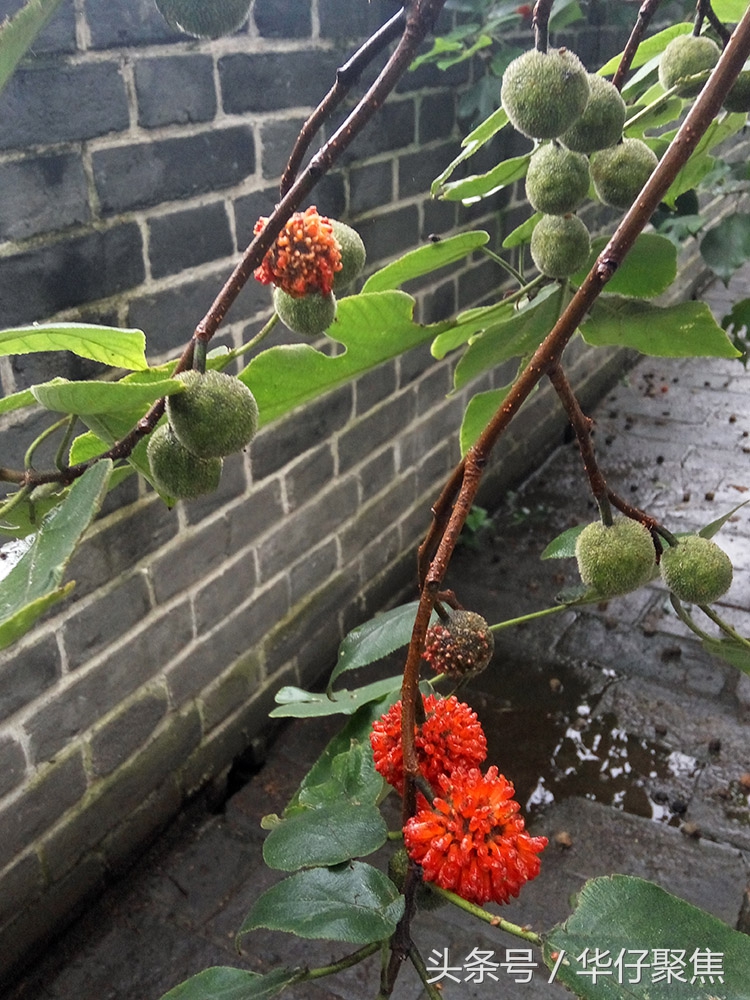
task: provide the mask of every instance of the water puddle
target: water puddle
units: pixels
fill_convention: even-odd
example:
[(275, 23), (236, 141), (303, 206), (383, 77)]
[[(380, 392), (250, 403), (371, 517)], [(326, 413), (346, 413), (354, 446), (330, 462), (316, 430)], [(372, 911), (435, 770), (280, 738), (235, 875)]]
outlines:
[(595, 713), (602, 690), (615, 679), (606, 677), (598, 692), (592, 692), (580, 677), (561, 667), (552, 677), (548, 671), (535, 669), (509, 670), (505, 676), (476, 680), (477, 690), (467, 690), (463, 696), (476, 708), (488, 738), (488, 758), (515, 784), (517, 796), (530, 818), (569, 796), (582, 797), (616, 809), (675, 826), (682, 821), (701, 763), (664, 745), (626, 732), (612, 713)]

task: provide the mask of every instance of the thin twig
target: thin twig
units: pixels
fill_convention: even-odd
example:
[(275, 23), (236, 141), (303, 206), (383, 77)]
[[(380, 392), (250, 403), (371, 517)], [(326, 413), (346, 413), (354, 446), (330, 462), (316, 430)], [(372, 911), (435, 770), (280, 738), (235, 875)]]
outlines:
[(325, 121), (345, 98), (352, 86), (356, 83), (367, 66), (389, 43), (395, 39), (403, 28), (405, 17), (405, 12), (403, 7), (376, 32), (337, 70), (335, 83), (303, 126), (296, 141), (280, 183), (280, 193), (282, 197), (288, 192), (296, 177), (302, 162), (314, 136)]
[(612, 80), (613, 85), (619, 90), (621, 90), (638, 48), (661, 0), (644, 0), (639, 10), (636, 22), (626, 45), (619, 65)]
[(726, 45), (731, 36), (731, 32), (724, 24), (716, 14), (709, 0), (705, 13), (706, 18), (722, 40), (722, 45)]
[(554, 0), (537, 0), (533, 10), (532, 19), (532, 24), (535, 34), (535, 47), (538, 52), (547, 52), (548, 46), (548, 32), (550, 15)]

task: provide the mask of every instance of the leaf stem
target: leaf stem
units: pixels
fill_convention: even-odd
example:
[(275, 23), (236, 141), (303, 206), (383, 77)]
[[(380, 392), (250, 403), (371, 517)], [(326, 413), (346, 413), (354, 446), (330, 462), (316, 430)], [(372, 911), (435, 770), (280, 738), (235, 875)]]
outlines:
[(533, 620), (565, 610), (569, 609), (570, 605), (560, 604), (543, 609), (521, 616), (494, 624), (489, 626), (491, 631), (500, 631), (503, 629), (523, 624)]
[(417, 972), (425, 988), (429, 1000), (443, 1000), (442, 993), (430, 982), (427, 969), (423, 959), (416, 946), (412, 943), (409, 953), (409, 957)]
[(66, 424), (70, 417), (66, 416), (55, 422), (40, 433), (32, 442), (27, 449), (24, 456), (24, 466), (27, 471), (33, 468), (33, 455), (36, 449), (49, 437)]
[(739, 633), (723, 619), (708, 605), (698, 605), (701, 611), (708, 617), (727, 635), (750, 650), (750, 641)]
[(307, 970), (305, 979), (313, 980), (338, 973), (357, 964), (379, 951), (381, 947), (381, 941), (372, 942), (355, 952), (341, 959), (326, 966), (322, 966)]
[(542, 941), (540, 935), (535, 932), (506, 920), (485, 910), (484, 908), (464, 899), (451, 891), (441, 888), (433, 883), (429, 883), (431, 891), (441, 896), (450, 902), (481, 920), (510, 934), (536, 945), (541, 945)]
[(32, 490), (32, 486), (24, 486), (9, 497), (5, 502), (0, 505), (0, 520), (4, 519), (12, 510), (28, 497)]
[(75, 413), (68, 416), (68, 426), (58, 448), (55, 458), (55, 466), (61, 471), (66, 468), (68, 464), (64, 457), (72, 437), (77, 419)]
[(272, 331), (279, 322), (279, 316), (275, 311), (265, 325), (248, 341), (239, 348), (233, 349), (229, 351), (227, 357), (230, 359), (238, 358), (248, 353), (262, 342)]
[(709, 640), (713, 638), (696, 625), (692, 618), (679, 600), (674, 594), (670, 593), (670, 601), (674, 610), (680, 619), (691, 631), (702, 639)]
[(496, 263), (515, 279), (521, 286), (524, 286), (525, 280), (523, 275), (518, 270), (496, 253), (485, 246), (479, 248), (481, 252)]

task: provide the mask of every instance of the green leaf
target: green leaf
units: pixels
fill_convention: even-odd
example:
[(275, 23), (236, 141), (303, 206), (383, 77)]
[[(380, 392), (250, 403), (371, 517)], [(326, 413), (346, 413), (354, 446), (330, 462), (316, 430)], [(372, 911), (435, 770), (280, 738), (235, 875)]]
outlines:
[(542, 217), (542, 213), (537, 212), (507, 235), (502, 243), (502, 247), (508, 249), (530, 242), (531, 236), (536, 225)]
[(4, 648), (29, 629), (37, 618), (53, 603), (66, 595), (71, 587), (59, 587), (66, 566), (81, 536), (96, 515), (107, 490), (107, 481), (112, 469), (112, 462), (104, 461), (92, 467), (73, 484), (66, 498), (44, 518), (31, 546), (6, 577), (0, 583), (0, 648)]
[(238, 938), (257, 928), (286, 931), (303, 938), (324, 939), (364, 944), (387, 939), (392, 935), (403, 912), (404, 900), (392, 882), (378, 870), (362, 862), (352, 862), (334, 869), (317, 868), (297, 873), (274, 886), (257, 899), (239, 931)]
[(0, 399), (0, 414), (10, 412), (30, 406), (36, 405), (36, 401), (31, 389), (26, 389), (7, 396)]
[(291, 686), (283, 687), (276, 695), (275, 699), (280, 706), (269, 713), (271, 718), (283, 718), (287, 717), (302, 718), (318, 717), (339, 714), (350, 715), (354, 713), (363, 705), (369, 702), (378, 700), (400, 687), (402, 679), (399, 675), (363, 686), (354, 690), (338, 689), (331, 698), (327, 694), (310, 692)]
[[(711, 123), (701, 138), (686, 164), (679, 172), (662, 200), (673, 209), (680, 195), (695, 188), (714, 168), (716, 161), (708, 152), (745, 127), (747, 118), (746, 114), (736, 113), (722, 116)], [(669, 138), (668, 134), (661, 137), (663, 139)]]
[[(454, 375), (454, 387), (459, 389), (480, 374), (511, 358), (522, 357), (534, 351), (550, 331), (558, 319), (560, 303), (558, 295), (542, 293), (524, 307), (518, 310), (508, 319), (486, 329), (473, 339), (457, 366)], [(555, 286), (550, 286), (550, 291), (555, 292)]]
[(265, 974), (261, 974), (230, 967), (211, 967), (190, 978), (163, 995), (161, 1000), (263, 1000), (279, 995), (288, 985), (307, 980), (307, 971), (303, 969), (289, 969), (279, 968)]
[(184, 384), (174, 379), (169, 379), (146, 383), (130, 382), (123, 380), (116, 382), (94, 381), (72, 381), (62, 378), (56, 378), (49, 382), (31, 387), (31, 391), (40, 404), (49, 410), (80, 415), (108, 413), (120, 413), (124, 410), (142, 411), (152, 403), (165, 396), (184, 391)]
[(440, 173), (431, 186), (431, 193), (434, 198), (458, 166), (473, 155), (486, 143), (503, 128), (507, 125), (509, 120), (504, 109), (500, 106), (462, 140), (462, 152)]
[(714, 13), (719, 20), (732, 23), (739, 22), (742, 18), (747, 8), (747, 0), (713, 0), (712, 5)]
[(38, 530), (42, 518), (62, 501), (70, 490), (57, 484), (47, 484), (34, 490), (30, 495), (4, 515), (3, 519), (0, 523), (0, 533), (9, 538), (24, 538)]
[(584, 340), (592, 346), (608, 345), (633, 348), (646, 355), (662, 357), (715, 357), (734, 358), (740, 355), (716, 321), (705, 303), (689, 301), (662, 307), (632, 299), (620, 298), (616, 296), (602, 296), (591, 310), (590, 318), (579, 328)]
[(483, 198), (491, 196), (526, 175), (531, 154), (527, 153), (501, 162), (486, 173), (467, 177), (458, 181), (445, 183), (436, 193), (441, 198), (451, 201), (461, 201), (465, 204), (470, 204)]
[(332, 358), (306, 344), (284, 345), (271, 348), (258, 354), (238, 376), (253, 392), (259, 405), (261, 426), (267, 424), (294, 408), (345, 383), (385, 361), (429, 340), (453, 324), (445, 323), (423, 326), (413, 322), (414, 299), (403, 292), (394, 290), (383, 292), (350, 296), (339, 301), (337, 317), (327, 334), (347, 349)]
[(718, 639), (707, 637), (701, 640), (703, 647), (711, 654), (723, 660), (746, 674), (750, 674), (750, 647), (732, 638), (724, 638)]
[(70, 465), (75, 465), (89, 460), (107, 451), (110, 446), (106, 442), (89, 430), (74, 439), (71, 444), (68, 461)]
[(738, 268), (750, 258), (750, 213), (734, 213), (727, 216), (705, 234), (700, 245), (701, 256), (713, 271), (727, 284)]
[(80, 323), (46, 323), (0, 331), (0, 355), (23, 354), (47, 351), (67, 350), (79, 356), (94, 360), (110, 366), (136, 370), (148, 368), (145, 353), (145, 337), (142, 331), (116, 328)]
[(337, 678), (343, 673), (377, 661), (410, 642), (416, 614), (419, 602), (412, 602), (407, 604), (398, 606), (375, 617), (350, 631), (339, 646), (337, 662), (331, 674), (327, 689), (330, 693)]
[(431, 346), (431, 353), (436, 359), (441, 360), (451, 351), (463, 345), (475, 335), (503, 320), (508, 319), (513, 316), (517, 308), (517, 304), (501, 300), (490, 305), (467, 310), (459, 314), (451, 327), (438, 335), (434, 340)]
[(374, 805), (359, 805), (348, 802), (332, 802), (289, 815), (271, 830), (263, 845), (264, 862), (271, 868), (286, 871), (295, 871), (305, 868), (334, 865), (370, 854), (379, 849), (387, 840), (387, 827), (378, 807)]
[(0, 93), (3, 90), (15, 69), (37, 36), (59, 5), (60, 0), (30, 0), (12, 17), (0, 24)]
[(349, 749), (336, 755), (331, 761), (329, 775), (323, 782), (315, 785), (306, 784), (299, 792), (298, 800), (300, 805), (313, 808), (326, 804), (346, 802), (356, 805), (374, 805), (379, 800), (383, 787), (383, 779), (375, 769), (372, 751), (368, 739), (364, 743), (353, 739)]
[(507, 395), (513, 384), (504, 387), (475, 394), (469, 402), (465, 411), (460, 431), (460, 442), (461, 456), (465, 456), (470, 447), (474, 444)]
[[(677, 97), (671, 97), (665, 100), (648, 101), (647, 93), (640, 102), (631, 109), (631, 119), (638, 112), (638, 120), (631, 125), (626, 122), (624, 132), (627, 137), (634, 137), (641, 138), (646, 130), (660, 127), (678, 120), (683, 108), (683, 100)], [(654, 105), (649, 111), (644, 110), (650, 102)]]
[[(693, 25), (687, 22), (682, 22), (671, 26), (655, 34), (641, 42), (631, 65), (631, 69), (636, 69), (643, 65), (656, 56), (660, 55), (671, 40), (679, 35), (692, 33)], [(607, 76), (615, 73), (621, 61), (623, 53), (621, 52), (606, 63), (597, 71), (598, 75)]]
[(483, 231), (469, 231), (446, 239), (431, 243), (409, 252), (375, 272), (367, 280), (363, 288), (363, 293), (380, 292), (397, 288), (407, 281), (424, 275), (462, 259), (489, 241), (489, 235)]
[(540, 557), (542, 560), (574, 557), (576, 541), (579, 535), (587, 525), (581, 524), (565, 530), (551, 541), (542, 552)]
[[(706, 1000), (718, 996), (741, 1000), (750, 999), (750, 937), (734, 930), (718, 919), (643, 879), (621, 875), (592, 879), (584, 885), (572, 915), (546, 935), (542, 951), (545, 963), (552, 970), (558, 963), (555, 981), (567, 987), (584, 1000), (669, 1000)], [(675, 949), (685, 952), (686, 973), (682, 982), (669, 977), (656, 978), (651, 973), (654, 949), (663, 949), (667, 956)], [(693, 956), (697, 950), (703, 956), (709, 952), (720, 957), (723, 970), (722, 983), (713, 984), (708, 977), (691, 982)], [(637, 957), (627, 953), (645, 949), (649, 963), (639, 978), (625, 966), (620, 976), (613, 963), (623, 951), (627, 962)], [(592, 960), (596, 950), (600, 955), (607, 951), (612, 960), (611, 975), (591, 976)], [(585, 959), (581, 958), (587, 952), (589, 975), (582, 974)]]
[[(631, 249), (606, 286), (607, 293), (642, 298), (651, 298), (665, 291), (675, 279), (677, 272), (677, 247), (666, 237), (652, 233), (642, 233), (636, 240)], [(587, 264), (574, 274), (570, 280), (576, 287), (582, 284), (601, 252), (608, 243), (608, 237), (600, 237), (592, 240), (592, 250)]]
[(712, 522), (700, 529), (698, 533), (701, 537), (710, 538), (714, 537), (719, 531), (735, 514), (739, 510), (750, 502), (750, 500), (745, 500), (734, 507), (728, 512)]

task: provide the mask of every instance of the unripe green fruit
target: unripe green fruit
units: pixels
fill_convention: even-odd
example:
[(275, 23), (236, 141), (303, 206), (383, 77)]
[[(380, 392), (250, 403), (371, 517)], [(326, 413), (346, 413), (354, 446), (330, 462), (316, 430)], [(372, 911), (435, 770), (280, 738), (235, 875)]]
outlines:
[[(719, 46), (706, 36), (680, 35), (670, 41), (662, 55), (659, 66), (659, 81), (665, 90), (671, 89), (683, 79), (712, 69), (717, 63), (721, 53)], [(677, 94), (682, 97), (692, 97), (698, 95), (706, 80), (696, 83), (677, 86)]]
[(683, 602), (705, 606), (715, 601), (727, 591), (732, 583), (733, 569), (729, 556), (713, 541), (698, 535), (692, 535), (679, 540), (677, 545), (665, 549), (660, 560), (660, 572), (665, 583), (671, 592)]
[(200, 458), (222, 457), (240, 450), (248, 444), (256, 433), (258, 422), (258, 406), (250, 389), (236, 377), (210, 369), (204, 374), (194, 371), (185, 371), (175, 377), (186, 386), (184, 392), (167, 397), (166, 412), (175, 434), (184, 447)]
[(355, 229), (337, 220), (331, 219), (333, 234), (340, 247), (342, 269), (334, 274), (333, 289), (337, 291), (345, 287), (355, 280), (363, 270), (366, 260), (366, 251), (363, 241)]
[(315, 291), (302, 297), (294, 298), (280, 288), (275, 288), (273, 295), (274, 306), (281, 320), (292, 332), (307, 336), (316, 336), (325, 332), (334, 321), (337, 308), (336, 298), (333, 293), (322, 295)]
[(560, 140), (570, 149), (583, 153), (589, 153), (612, 146), (621, 139), (627, 112), (626, 105), (619, 91), (611, 82), (595, 74), (589, 74), (590, 92), (589, 98), (582, 114), (567, 131), (560, 136)]
[(750, 112), (750, 71), (743, 71), (739, 75), (726, 97), (722, 106), (729, 112), (746, 113)]
[(203, 38), (215, 38), (233, 33), (244, 23), (248, 16), (252, 0), (195, 0), (156, 0), (157, 8), (172, 29)]
[(505, 70), (501, 88), (501, 103), (511, 122), (518, 131), (531, 138), (544, 139), (554, 138), (566, 131), (583, 112), (589, 95), (588, 75), (582, 63), (575, 54), (565, 49), (550, 49), (546, 54), (532, 49), (513, 60)]
[(655, 568), (655, 548), (649, 530), (641, 523), (625, 517), (617, 517), (610, 527), (599, 521), (587, 525), (577, 538), (575, 552), (582, 581), (603, 597), (609, 597), (625, 594), (640, 587), (652, 578)]
[(175, 499), (189, 499), (213, 492), (218, 488), (223, 464), (221, 458), (202, 459), (187, 450), (180, 442), (168, 424), (162, 424), (151, 433), (147, 448), (147, 455), (153, 480), (159, 492)]
[(532, 259), (541, 273), (552, 278), (566, 278), (587, 262), (590, 251), (590, 235), (585, 225), (578, 217), (571, 215), (543, 215), (533, 230), (530, 245)]
[(594, 153), (590, 161), (591, 174), (597, 196), (605, 204), (621, 210), (630, 208), (659, 161), (657, 156), (641, 139), (627, 138), (617, 145)]
[(589, 191), (590, 175), (588, 160), (584, 155), (567, 149), (554, 142), (540, 147), (535, 151), (530, 160), (525, 183), (527, 199), (535, 211), (556, 215), (563, 215), (573, 212), (585, 199)]

